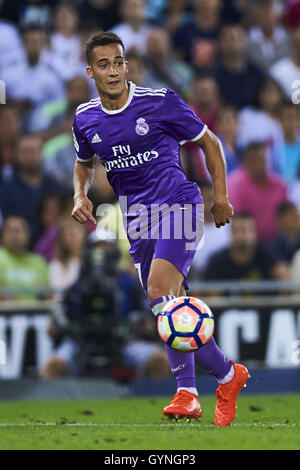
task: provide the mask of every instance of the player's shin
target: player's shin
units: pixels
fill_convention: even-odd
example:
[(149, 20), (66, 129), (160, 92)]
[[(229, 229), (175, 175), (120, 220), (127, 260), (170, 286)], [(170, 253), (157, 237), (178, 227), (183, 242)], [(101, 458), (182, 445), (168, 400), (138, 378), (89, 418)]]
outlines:
[(213, 337), (206, 344), (194, 353), (195, 361), (205, 370), (210, 374), (216, 377), (217, 381), (220, 383), (225, 383), (231, 380), (234, 373), (234, 369), (231, 361), (226, 358), (224, 354), (218, 346)]
[(195, 368), (194, 353), (184, 353), (173, 349), (166, 344), (165, 343), (165, 348), (170, 364), (172, 373), (175, 377), (177, 382), (177, 390), (186, 390), (195, 395), (199, 395), (198, 394), (195, 383)]
[[(176, 351), (165, 344), (165, 348), (170, 364), (171, 370), (176, 379), (177, 383), (177, 390), (181, 389), (189, 391), (197, 396), (197, 390), (195, 384), (195, 372), (194, 353), (185, 353), (178, 351)], [(157, 316), (162, 310), (167, 303), (176, 297), (170, 295), (161, 297), (150, 302), (150, 307), (154, 315)]]

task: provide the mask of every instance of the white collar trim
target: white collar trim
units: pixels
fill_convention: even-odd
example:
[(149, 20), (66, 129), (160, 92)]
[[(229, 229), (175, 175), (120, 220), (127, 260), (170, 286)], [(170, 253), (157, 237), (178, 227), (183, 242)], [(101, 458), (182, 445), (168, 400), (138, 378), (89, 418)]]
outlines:
[(101, 106), (102, 110), (106, 113), (111, 115), (120, 113), (126, 109), (128, 107), (132, 100), (136, 85), (132, 82), (129, 81), (128, 83), (130, 86), (128, 98), (126, 102), (123, 106), (124, 107), (114, 110), (109, 110), (103, 107), (101, 103)]

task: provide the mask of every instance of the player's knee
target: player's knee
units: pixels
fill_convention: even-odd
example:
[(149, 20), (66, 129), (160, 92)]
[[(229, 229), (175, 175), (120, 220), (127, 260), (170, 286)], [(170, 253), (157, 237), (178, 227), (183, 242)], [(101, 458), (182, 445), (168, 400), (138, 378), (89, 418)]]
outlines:
[(177, 289), (174, 289), (167, 284), (165, 284), (162, 282), (149, 282), (148, 284), (147, 291), (148, 297), (150, 301), (157, 299), (161, 297), (170, 295), (177, 296), (178, 294)]
[(164, 295), (166, 294), (162, 294), (162, 290), (161, 287), (156, 284), (152, 283), (149, 283), (147, 288), (147, 292), (149, 300), (151, 301), (156, 299)]

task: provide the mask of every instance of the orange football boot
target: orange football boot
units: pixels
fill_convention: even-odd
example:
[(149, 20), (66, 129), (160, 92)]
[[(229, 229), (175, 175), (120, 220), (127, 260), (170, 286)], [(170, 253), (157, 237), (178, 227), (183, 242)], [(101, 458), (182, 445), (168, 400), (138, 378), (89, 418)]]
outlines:
[(240, 364), (236, 364), (231, 361), (234, 367), (235, 373), (232, 379), (228, 383), (224, 384), (219, 384), (217, 391), (216, 389), (217, 402), (215, 410), (214, 423), (217, 426), (227, 426), (231, 423), (234, 418), (236, 414), (237, 406), (237, 399), (242, 387), (246, 387), (246, 382), (250, 375), (246, 367)]
[(198, 398), (198, 396), (186, 390), (179, 390), (175, 395), (172, 401), (163, 410), (163, 414), (170, 419), (174, 418), (177, 419), (182, 419), (184, 418), (189, 419), (194, 418), (192, 419), (198, 420), (202, 416), (202, 412)]

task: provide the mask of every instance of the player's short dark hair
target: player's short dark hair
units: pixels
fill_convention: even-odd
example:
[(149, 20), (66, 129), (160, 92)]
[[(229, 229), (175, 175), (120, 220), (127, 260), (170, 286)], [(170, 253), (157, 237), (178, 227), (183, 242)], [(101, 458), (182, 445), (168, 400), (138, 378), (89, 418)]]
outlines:
[(114, 43), (120, 44), (124, 52), (125, 48), (123, 42), (119, 36), (112, 32), (100, 31), (100, 32), (93, 34), (87, 41), (85, 49), (86, 57), (88, 64), (91, 64), (92, 60), (92, 52), (95, 47), (108, 45), (111, 44), (116, 44)]

